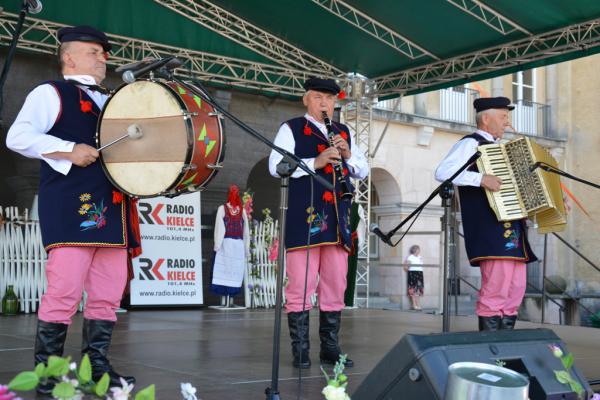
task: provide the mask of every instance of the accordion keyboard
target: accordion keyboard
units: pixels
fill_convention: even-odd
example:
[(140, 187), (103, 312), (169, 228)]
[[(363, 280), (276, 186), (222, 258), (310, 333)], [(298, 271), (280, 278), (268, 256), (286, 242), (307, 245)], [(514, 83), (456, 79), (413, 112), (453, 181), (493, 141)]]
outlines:
[(486, 191), (489, 201), (492, 197), (494, 206), (492, 206), (499, 220), (513, 220), (523, 218), (527, 216), (516, 189), (514, 178), (510, 169), (505, 160), (505, 156), (501, 146), (493, 144), (479, 147), (482, 155), (478, 162), (479, 169), (486, 174), (496, 176), (502, 180), (501, 190), (494, 192)]

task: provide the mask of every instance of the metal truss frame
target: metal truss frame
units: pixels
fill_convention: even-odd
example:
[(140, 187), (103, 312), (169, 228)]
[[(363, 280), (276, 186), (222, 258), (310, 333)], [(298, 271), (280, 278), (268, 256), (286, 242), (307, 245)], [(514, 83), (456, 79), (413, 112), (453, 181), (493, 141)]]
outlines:
[(341, 0), (310, 0), (314, 3), (347, 22), (353, 26), (358, 28), (375, 38), (393, 48), (410, 59), (417, 59), (428, 56), (436, 60), (440, 58), (405, 37), (354, 7)]
[[(375, 99), (369, 96), (347, 99), (343, 109), (344, 121), (354, 133), (354, 148), (360, 149), (367, 158), (369, 173), (365, 180), (354, 180), (354, 185), (356, 189), (355, 202), (364, 209), (366, 222), (364, 235), (365, 241), (357, 248), (358, 256), (355, 284), (354, 305), (358, 307), (369, 308), (370, 284), (369, 274), (370, 270), (370, 238), (371, 234), (369, 231), (371, 211), (371, 167), (372, 163), (371, 146), (372, 107)], [(345, 83), (352, 86), (363, 85), (368, 79), (355, 77)], [(356, 91), (352, 89), (351, 93)]]
[(344, 73), (345, 72), (270, 33), (252, 24), (240, 17), (206, 0), (153, 0), (157, 3), (221, 35), (274, 61), (283, 66), (310, 72), (314, 74), (330, 76)]
[(565, 54), (600, 45), (600, 18), (529, 37), (499, 46), (467, 54), (403, 71), (374, 78), (374, 82), (377, 88), (377, 95), (381, 97), (400, 93), (407, 94), (433, 86), (443, 85), (461, 79), (472, 79), (476, 76), (485, 72), (516, 66), (560, 55)]
[[(192, 77), (215, 84), (297, 97), (305, 92), (301, 84), (310, 76), (307, 72), (283, 67), (216, 55), (209, 53), (160, 44), (153, 42), (109, 34), (109, 39), (113, 47), (108, 65), (117, 66), (140, 60), (146, 57), (163, 57), (171, 55), (175, 55), (185, 63), (175, 71), (177, 76), (184, 78)], [(58, 45), (57, 30), (66, 25), (28, 17), (25, 21), (21, 37), (18, 43), (18, 48), (38, 53), (51, 54), (56, 54)], [(18, 15), (5, 12), (0, 15), (0, 39), (4, 41), (10, 41), (18, 19)]]
[(527, 35), (531, 35), (532, 33), (489, 6), (478, 0), (446, 0), (451, 4), (474, 17), (498, 32), (504, 35), (510, 34), (516, 31), (519, 31)]

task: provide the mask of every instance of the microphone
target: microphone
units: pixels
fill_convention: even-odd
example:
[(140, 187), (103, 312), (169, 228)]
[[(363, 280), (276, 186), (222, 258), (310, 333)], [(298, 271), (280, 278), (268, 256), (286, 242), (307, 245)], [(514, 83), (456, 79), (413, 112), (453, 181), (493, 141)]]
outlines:
[(378, 225), (374, 223), (372, 223), (369, 228), (369, 230), (373, 233), (381, 240), (385, 243), (391, 246), (392, 246), (392, 244), (389, 237), (380, 230)]
[(157, 69), (164, 67), (171, 69), (175, 68), (183, 63), (178, 59), (173, 56), (164, 58), (159, 59), (148, 64), (135, 71), (130, 70), (126, 71), (122, 74), (122, 80), (127, 83), (133, 83), (137, 78)]
[(135, 70), (139, 68), (144, 65), (148, 64), (157, 60), (156, 58), (147, 58), (149, 59), (144, 59), (140, 61), (130, 63), (126, 64), (120, 66), (115, 69), (115, 72), (119, 73), (124, 72), (130, 70)]
[(42, 8), (42, 4), (40, 0), (23, 0), (23, 5), (27, 7), (27, 12), (30, 14), (37, 14), (41, 12), (43, 7)]
[(539, 162), (537, 162), (529, 166), (529, 172), (531, 173), (535, 171), (535, 170), (541, 166), (541, 163)]

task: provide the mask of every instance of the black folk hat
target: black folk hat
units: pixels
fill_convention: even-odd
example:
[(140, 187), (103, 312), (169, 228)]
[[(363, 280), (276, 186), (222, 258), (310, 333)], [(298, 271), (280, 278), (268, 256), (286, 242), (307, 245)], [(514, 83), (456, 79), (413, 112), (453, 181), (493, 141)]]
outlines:
[(506, 97), (487, 97), (485, 98), (478, 98), (474, 100), (473, 105), (477, 113), (490, 109), (507, 109), (510, 111), (516, 108), (511, 104), (511, 100)]
[(58, 40), (62, 43), (76, 41), (97, 43), (101, 45), (105, 51), (110, 51), (112, 47), (108, 40), (108, 37), (102, 32), (90, 26), (82, 25), (81, 26), (67, 27), (62, 28), (57, 32)]
[(333, 79), (324, 79), (312, 77), (305, 81), (303, 86), (306, 91), (313, 90), (332, 94), (337, 95), (341, 90), (340, 88)]

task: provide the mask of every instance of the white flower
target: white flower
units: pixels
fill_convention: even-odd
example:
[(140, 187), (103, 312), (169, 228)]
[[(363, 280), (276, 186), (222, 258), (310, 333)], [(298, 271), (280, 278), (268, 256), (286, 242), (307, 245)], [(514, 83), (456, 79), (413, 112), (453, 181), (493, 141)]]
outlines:
[(68, 379), (70, 378), (66, 375), (65, 375), (63, 376), (62, 377), (62, 381), (68, 383), (70, 383), (73, 387), (77, 387), (78, 385), (78, 380), (76, 379)]
[(323, 393), (326, 399), (327, 400), (350, 400), (350, 397), (346, 394), (345, 389), (344, 387), (336, 387), (327, 385), (322, 391), (322, 395)]
[(77, 389), (74, 396), (69, 399), (71, 400), (82, 400), (84, 395), (85, 394), (78, 390)]
[(77, 363), (74, 362), (70, 363), (69, 368), (70, 371), (75, 371), (76, 369), (76, 364)]
[(191, 385), (191, 383), (181, 383), (181, 391), (182, 395), (185, 400), (197, 400), (197, 398), (195, 394), (196, 392), (196, 388)]
[(112, 393), (112, 396), (113, 400), (126, 400), (130, 397), (129, 396), (133, 389), (134, 385), (132, 384), (128, 384), (126, 380), (121, 377), (120, 380), (122, 387), (114, 387), (110, 389)]

